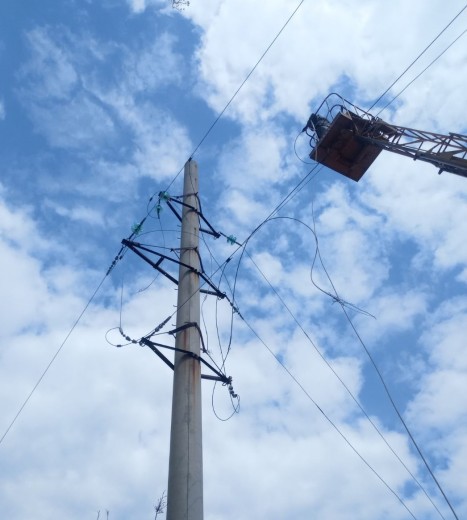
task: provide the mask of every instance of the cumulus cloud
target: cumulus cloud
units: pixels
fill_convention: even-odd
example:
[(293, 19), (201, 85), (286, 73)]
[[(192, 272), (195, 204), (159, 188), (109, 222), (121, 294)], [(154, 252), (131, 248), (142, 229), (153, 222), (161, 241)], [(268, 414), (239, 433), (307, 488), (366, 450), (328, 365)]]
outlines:
[[(211, 355), (220, 364), (230, 345), (226, 369), (242, 399), (241, 413), (228, 422), (217, 421), (233, 412), (224, 386), (203, 381), (205, 508), (211, 518), (310, 518), (349, 518), (407, 518), (407, 511), (324, 417), (324, 413), (419, 518), (437, 518), (431, 506), (319, 354), (324, 356), (357, 399), (368, 405), (370, 417), (411, 470), (434, 494), (417, 457), (380, 398), (371, 369), (339, 306), (311, 283), (334, 292), (323, 266), (314, 260), (317, 233), (323, 263), (340, 296), (375, 314), (377, 320), (348, 311), (369, 347), (377, 356), (437, 473), (462, 511), (466, 500), (462, 463), (466, 452), (463, 329), (465, 307), (461, 292), (466, 266), (464, 235), (465, 180), (429, 174), (429, 167), (384, 153), (358, 185), (325, 170), (304, 187), (278, 215), (285, 218), (268, 222), (250, 240), (238, 270), (231, 243), (206, 237), (200, 252), (206, 269), (230, 295), (235, 282), (235, 302), (245, 322), (226, 302), (208, 298), (203, 302), (203, 331)], [(261, 7), (261, 24), (246, 1), (193, 2), (180, 19), (173, 18), (165, 25), (149, 8), (161, 9), (162, 1), (127, 0), (130, 12), (107, 2), (105, 14), (125, 15), (125, 38), (53, 26), (28, 29), (26, 57), (17, 76), (17, 94), (41, 139), (41, 156), (30, 159), (28, 183), (31, 208), (0, 202), (0, 257), (4, 263), (2, 284), (12, 296), (1, 305), (6, 321), (0, 368), (0, 394), (5, 406), (2, 427), (6, 427), (98, 283), (123, 232), (128, 232), (134, 215), (145, 214), (147, 193), (157, 190), (153, 183), (171, 181), (191, 149), (190, 132), (199, 135), (198, 123), (183, 122), (199, 109), (201, 126), (211, 115), (201, 101), (218, 112), (230, 97), (295, 6), (274, 0)], [(155, 495), (166, 489), (172, 372), (148, 350), (134, 345), (116, 349), (105, 344), (105, 332), (120, 325), (129, 336), (138, 338), (175, 311), (175, 287), (126, 252), (5, 441), (5, 485), (0, 487), (5, 515), (14, 520), (34, 515), (40, 520), (57, 516), (80, 520), (100, 508), (110, 510), (115, 519), (150, 515)], [(311, 109), (334, 85), (361, 100), (374, 99), (400, 71), (403, 59), (414, 56), (450, 15), (439, 0), (428, 10), (424, 2), (396, 2), (379, 9), (369, 0), (304, 4), (225, 114), (236, 120), (216, 129), (199, 153), (203, 210), (214, 227), (243, 240), (313, 167), (296, 161), (292, 145)], [(463, 76), (439, 75), (431, 70), (417, 100), (408, 92), (389, 116), (400, 122), (460, 126), (462, 113), (434, 98), (434, 92), (460, 97)], [(143, 240), (176, 249), (179, 223), (167, 210), (160, 219), (146, 219)], [(460, 69), (460, 53), (453, 50), (443, 63)], [(184, 79), (197, 68), (201, 78), (196, 88)], [(122, 341), (117, 327), (107, 335), (115, 344)], [(394, 26), (400, 27), (401, 38), (394, 40)]]
[[(409, 6), (403, 2), (390, 3), (381, 10), (368, 1), (340, 3), (331, 0), (302, 6), (254, 73), (254, 80), (246, 83), (229, 115), (245, 121), (260, 121), (283, 112), (291, 114), (300, 121), (306, 121), (310, 101), (317, 102), (331, 90), (350, 87), (358, 99), (373, 100), (401, 73), (410, 60), (401, 63), (401, 56), (416, 56), (422, 49), (462, 6), (460, 2), (447, 14), (443, 3), (438, 1), (430, 10), (420, 1)], [(247, 0), (239, 3), (219, 2), (210, 9), (193, 4), (187, 12), (188, 16), (205, 31), (198, 53), (199, 68), (208, 101), (215, 110), (220, 110), (242, 81), (296, 6), (288, 5), (278, 1), (270, 2), (262, 10), (262, 22), (259, 26), (255, 18), (251, 16), (251, 5)], [(436, 99), (441, 100), (452, 94), (440, 80), (446, 62), (436, 66), (437, 91), (428, 87), (422, 96), (411, 90), (401, 99), (416, 98), (427, 107)], [(426, 56), (427, 61), (457, 36), (458, 22)], [(392, 33), (392, 27), (400, 27), (403, 36), (388, 46)], [(461, 101), (460, 85), (455, 90), (457, 102), (447, 108), (452, 115)], [(456, 62), (462, 58), (458, 48), (448, 60)], [(414, 27), (410, 20), (416, 19), (422, 22)], [(407, 119), (404, 113), (401, 120), (406, 123)], [(238, 40), (240, 31), (245, 36)]]

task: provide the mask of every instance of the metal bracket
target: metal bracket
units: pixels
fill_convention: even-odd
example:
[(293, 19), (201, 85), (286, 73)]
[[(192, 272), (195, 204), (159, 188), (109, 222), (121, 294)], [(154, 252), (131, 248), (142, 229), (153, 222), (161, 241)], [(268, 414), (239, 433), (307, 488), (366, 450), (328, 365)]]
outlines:
[[(165, 276), (178, 286), (178, 280), (172, 276), (159, 266), (166, 260), (183, 266), (199, 275), (199, 277), (213, 290), (204, 289), (200, 289), (200, 293), (213, 295), (221, 299), (225, 298), (226, 294), (221, 292), (217, 288), (205, 274), (195, 269), (191, 266), (180, 261), (153, 250), (139, 243), (125, 239), (122, 240), (122, 244), (130, 249), (155, 269)], [(153, 261), (140, 251), (142, 250), (160, 257), (157, 262)]]
[(215, 230), (209, 222), (204, 216), (201, 211), (194, 207), (181, 201), (174, 198), (169, 198), (171, 199), (165, 201), (171, 210), (181, 223), (182, 219), (180, 215), (171, 202), (175, 202), (190, 209), (196, 213), (203, 222), (207, 225), (209, 229), (203, 228), (200, 227), (200, 231), (211, 235), (218, 239), (222, 235)]
[[(174, 370), (174, 365), (157, 347), (164, 348), (176, 352), (182, 353), (199, 361), (209, 368), (215, 375), (201, 374), (201, 378), (220, 382), (227, 385), (230, 385), (232, 381), (232, 377), (227, 377), (200, 356), (189, 351), (154, 342), (146, 338), (142, 338), (139, 343), (142, 345), (148, 346), (159, 358), (173, 370)], [(171, 334), (194, 325), (192, 322), (181, 327), (170, 332)]]

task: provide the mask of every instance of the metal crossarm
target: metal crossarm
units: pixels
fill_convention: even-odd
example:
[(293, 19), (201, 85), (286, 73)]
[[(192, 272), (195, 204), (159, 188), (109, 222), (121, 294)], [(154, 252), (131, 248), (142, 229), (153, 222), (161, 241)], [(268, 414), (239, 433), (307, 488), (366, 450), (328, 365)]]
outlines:
[(196, 213), (200, 218), (208, 227), (209, 229), (204, 228), (200, 227), (200, 231), (211, 235), (218, 239), (222, 235), (213, 228), (213, 227), (200, 211), (199, 211), (194, 207), (181, 201), (174, 198), (169, 198), (166, 202), (169, 207), (181, 223), (181, 216), (175, 208), (170, 202), (175, 202), (190, 209)]
[[(152, 341), (146, 338), (142, 338), (140, 341), (141, 344), (147, 346), (166, 364), (173, 370), (175, 365), (156, 347), (167, 349), (176, 352), (180, 352), (197, 360), (210, 369), (215, 375), (205, 374), (201, 374), (201, 378), (209, 380), (218, 381), (225, 384), (231, 384), (232, 378), (223, 374), (200, 356), (197, 355), (191, 352)], [(193, 325), (192, 323), (187, 325)]]
[[(178, 285), (178, 280), (172, 276), (163, 269), (160, 266), (164, 259), (176, 264), (184, 266), (188, 269), (193, 270), (193, 268), (177, 259), (172, 258), (168, 256), (153, 250), (139, 243), (130, 241), (126, 239), (122, 240), (122, 244), (133, 251), (150, 265), (177, 285)], [(204, 282), (211, 287), (211, 290), (207, 289), (200, 289), (200, 293), (213, 295), (221, 299), (225, 298), (226, 294), (221, 292), (205, 274), (205, 273), (196, 271), (197, 273)], [(140, 251), (142, 250), (155, 255), (159, 257), (159, 259), (156, 263)]]

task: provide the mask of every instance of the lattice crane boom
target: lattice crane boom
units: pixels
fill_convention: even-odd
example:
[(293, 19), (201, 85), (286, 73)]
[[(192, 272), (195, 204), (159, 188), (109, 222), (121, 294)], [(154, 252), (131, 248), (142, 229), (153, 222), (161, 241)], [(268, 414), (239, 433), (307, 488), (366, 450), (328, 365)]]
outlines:
[(324, 116), (317, 112), (311, 115), (304, 129), (310, 137), (310, 143), (313, 149), (310, 154), (311, 158), (356, 181), (360, 179), (383, 149), (432, 164), (439, 169), (439, 174), (444, 171), (467, 177), (467, 136), (455, 133), (446, 135), (389, 124), (351, 104), (339, 96), (340, 103), (332, 105), (328, 101), (332, 94), (321, 105), (328, 109)]

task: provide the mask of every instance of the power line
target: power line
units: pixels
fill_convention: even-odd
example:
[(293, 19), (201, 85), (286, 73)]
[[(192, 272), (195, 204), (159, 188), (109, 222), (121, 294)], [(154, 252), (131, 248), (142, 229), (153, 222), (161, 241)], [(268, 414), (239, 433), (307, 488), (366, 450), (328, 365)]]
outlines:
[[(320, 261), (335, 293), (336, 297), (335, 297), (324, 291), (327, 294), (333, 298), (341, 306), (346, 318), (366, 353), (380, 380), (390, 402), (400, 421), (404, 427), (409, 437), (430, 475), (441, 493), (456, 519), (457, 520), (459, 519), (452, 505), (430, 467), (427, 461), (398, 408), (393, 398), (381, 372), (378, 367), (374, 359), (357, 330), (347, 312), (345, 302), (340, 299), (334, 284), (330, 276), (325, 267), (319, 251), (318, 240), (315, 225), (315, 216), (312, 204), (312, 215), (314, 228), (312, 229), (307, 226), (316, 238), (317, 254), (319, 255)], [(440, 514), (441, 514), (437, 508), (430, 499), (430, 500)], [(290, 219), (294, 220), (298, 219)]]
[[(251, 261), (261, 275), (292, 318), (323, 361), (333, 373), (358, 407), (390, 450), (395, 456), (418, 486), (423, 492), (441, 517), (444, 520), (444, 517), (423, 486), (399, 456), (388, 442), (382, 433), (363, 407), (362, 405), (332, 366), (303, 327), (279, 293), (275, 287), (271, 283), (252, 257), (247, 253)], [(344, 304), (341, 299), (337, 299), (338, 303)], [(298, 220), (296, 219), (289, 218), (292, 220)], [(287, 219), (288, 217), (281, 217)]]
[[(250, 71), (223, 108), (209, 127), (197, 145), (191, 153), (190, 158), (193, 157), (201, 146), (222, 117), (228, 108), (242, 89), (266, 55), (300, 8), (305, 0), (301, 0), (297, 6), (282, 26), (271, 42), (267, 47)], [(166, 191), (171, 187), (183, 170), (183, 166), (172, 180), (166, 189)]]
[(442, 56), (447, 52), (447, 50), (455, 44), (467, 31), (466, 29), (454, 40), (435, 58), (416, 76), (412, 80), (395, 96), (381, 109), (379, 111), (376, 115), (377, 116), (382, 112), (389, 106), (404, 92), (423, 74)]
[(415, 516), (402, 499), (373, 467), (369, 463), (353, 445), (336, 424), (323, 410), (285, 364), (272, 350), (256, 332), (243, 316), (242, 319), (247, 326), (289, 376), (305, 395), (309, 399), (328, 422), (335, 430), (352, 450), (373, 473), (397, 499), (413, 518), (416, 520)]
[(462, 13), (467, 7), (467, 3), (455, 16), (441, 31), (424, 49), (408, 66), (391, 84), (379, 97), (371, 106), (368, 110), (369, 112), (389, 91), (406, 73), (421, 57), (434, 43), (452, 24)]
[(25, 407), (40, 384), (48, 371), (67, 342), (69, 338), (99, 291), (103, 284), (109, 273), (107, 272), (104, 276), (91, 296), (83, 309), (69, 331), (59, 347), (49, 362), (34, 386), (26, 398), (11, 422), (10, 423), (0, 439), (0, 444), (1, 444), (13, 426)]
[(429, 473), (445, 500), (456, 520), (459, 520), (457, 515), (451, 503), (429, 465), (419, 446), (398, 409), (398, 408), (380, 371), (373, 357), (364, 342), (354, 325), (344, 306), (341, 303), (341, 307), (350, 325), (370, 360), (381, 382), (391, 404), (419, 455)]

